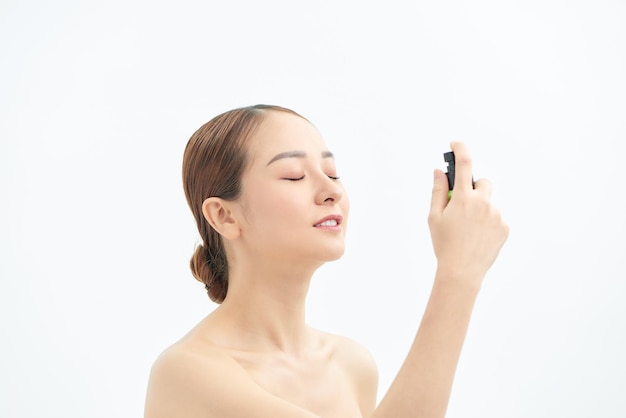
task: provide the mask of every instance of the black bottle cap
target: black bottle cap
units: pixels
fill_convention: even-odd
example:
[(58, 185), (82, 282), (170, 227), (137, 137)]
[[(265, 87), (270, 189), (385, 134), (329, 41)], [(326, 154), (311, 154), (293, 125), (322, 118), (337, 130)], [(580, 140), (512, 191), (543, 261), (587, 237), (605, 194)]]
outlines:
[(454, 152), (450, 151), (452, 152), (448, 152), (444, 153), (444, 160), (448, 163), (446, 175), (448, 180), (449, 190), (451, 190), (454, 188), (455, 174), (455, 161)]

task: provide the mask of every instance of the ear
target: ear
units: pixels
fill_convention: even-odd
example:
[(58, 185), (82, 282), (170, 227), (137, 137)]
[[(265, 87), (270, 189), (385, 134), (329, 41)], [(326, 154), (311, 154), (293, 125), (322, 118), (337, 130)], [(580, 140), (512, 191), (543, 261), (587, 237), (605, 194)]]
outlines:
[(216, 197), (209, 197), (203, 201), (202, 210), (204, 217), (211, 226), (226, 239), (236, 239), (240, 234), (240, 229), (231, 207), (231, 203), (220, 198)]

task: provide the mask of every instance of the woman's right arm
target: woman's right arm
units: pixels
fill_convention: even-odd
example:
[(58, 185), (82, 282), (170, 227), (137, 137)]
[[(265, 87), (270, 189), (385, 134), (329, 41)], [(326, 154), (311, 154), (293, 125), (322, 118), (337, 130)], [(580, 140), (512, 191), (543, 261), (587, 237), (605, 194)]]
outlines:
[(201, 418), (214, 417), (247, 418), (253, 417), (264, 418), (320, 418), (305, 410), (272, 395), (260, 388), (231, 357), (217, 352), (210, 355), (201, 355), (176, 348), (171, 348), (163, 353), (154, 364), (151, 373), (147, 393), (144, 418)]
[(478, 181), (473, 189), (471, 160), (465, 146), (460, 143), (452, 143), (456, 159), (456, 180), (452, 199), (448, 202), (448, 189), (447, 180), (443, 172), (436, 170), (429, 222), (433, 244), (438, 263), (438, 267), (430, 297), (419, 329), (405, 361), (391, 386), (373, 414), (371, 418), (441, 418), (445, 416), (456, 368), (466, 334), (475, 301), (483, 279), (508, 236), (508, 227), (502, 221), (499, 212), (492, 207), (489, 201), (491, 191), (489, 182), (485, 180)]

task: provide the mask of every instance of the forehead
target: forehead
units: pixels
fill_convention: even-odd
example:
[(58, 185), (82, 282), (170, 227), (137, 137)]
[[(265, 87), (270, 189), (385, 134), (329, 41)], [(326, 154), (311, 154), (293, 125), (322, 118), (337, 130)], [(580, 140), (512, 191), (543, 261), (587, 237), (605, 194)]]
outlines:
[(314, 152), (319, 155), (319, 151), (326, 150), (326, 145), (318, 130), (308, 121), (296, 115), (284, 112), (276, 111), (270, 111), (264, 120), (257, 129), (251, 139), (249, 145), (249, 151), (253, 161), (264, 160), (272, 157), (278, 153), (297, 150)]

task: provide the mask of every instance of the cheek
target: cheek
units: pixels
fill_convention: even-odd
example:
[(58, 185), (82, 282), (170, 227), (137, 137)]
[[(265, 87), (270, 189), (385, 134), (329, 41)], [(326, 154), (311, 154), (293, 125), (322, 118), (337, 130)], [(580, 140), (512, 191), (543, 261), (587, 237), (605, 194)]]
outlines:
[(345, 226), (347, 228), (349, 216), (350, 203), (348, 197), (345, 193), (340, 204), (344, 218)]
[(346, 188), (343, 188), (341, 200), (340, 199), (339, 205), (341, 208), (343, 212), (345, 217), (349, 216), (348, 215), (349, 210), (350, 206), (350, 202), (349, 197), (345, 189)]
[(303, 200), (294, 191), (274, 190), (266, 190), (262, 192), (259, 190), (250, 194), (247, 200), (248, 215), (247, 218), (253, 226), (259, 227), (263, 229), (288, 224), (291, 219), (302, 218), (304, 207)]
[(311, 206), (306, 198), (296, 192), (289, 193), (276, 194), (269, 203), (269, 207), (271, 207), (273, 212), (274, 218), (278, 218), (278, 222), (282, 223), (301, 222), (307, 216)]

